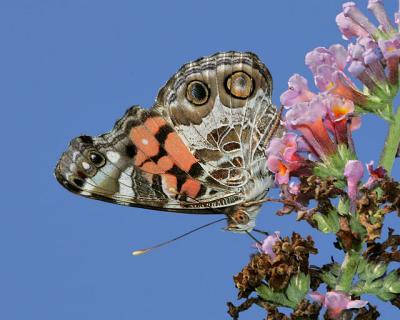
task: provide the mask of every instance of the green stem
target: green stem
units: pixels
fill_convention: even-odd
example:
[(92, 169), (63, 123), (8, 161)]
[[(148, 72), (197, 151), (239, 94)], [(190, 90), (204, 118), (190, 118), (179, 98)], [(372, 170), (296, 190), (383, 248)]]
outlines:
[(387, 137), (385, 143), (384, 148), (381, 155), (380, 161), (380, 165), (384, 167), (388, 171), (389, 175), (391, 171), (394, 164), (395, 158), (399, 147), (400, 141), (400, 106), (397, 111), (393, 121), (390, 125)]
[(347, 252), (344, 260), (341, 266), (340, 271), (335, 289), (338, 291), (342, 291), (347, 293), (350, 291), (357, 269), (361, 257), (360, 252), (352, 251)]

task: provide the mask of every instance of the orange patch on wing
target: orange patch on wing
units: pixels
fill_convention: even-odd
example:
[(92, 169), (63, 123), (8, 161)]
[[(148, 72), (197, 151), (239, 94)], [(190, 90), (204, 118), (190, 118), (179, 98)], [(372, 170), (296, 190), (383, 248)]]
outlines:
[(137, 150), (137, 153), (134, 158), (134, 162), (135, 166), (139, 166), (138, 167), (142, 165), (148, 158), (141, 150)]
[(165, 173), (165, 170), (164, 170), (158, 166), (158, 165), (153, 162), (146, 162), (139, 168), (143, 171), (148, 172), (146, 173), (156, 174), (160, 174)]
[(159, 117), (150, 117), (144, 122), (144, 126), (154, 135), (158, 132), (160, 128), (166, 124), (166, 122), (163, 118)]
[(130, 136), (131, 141), (135, 144), (137, 148), (145, 153), (147, 157), (152, 157), (158, 154), (160, 145), (159, 144), (159, 143), (156, 139), (146, 127), (142, 126), (138, 126), (131, 129)]
[(200, 190), (201, 186), (200, 182), (197, 180), (191, 179), (187, 179), (183, 185), (180, 191), (181, 194), (185, 194), (191, 198), (195, 198), (198, 194)]
[(170, 132), (167, 137), (164, 144), (164, 148), (167, 152), (174, 160), (177, 166), (183, 171), (188, 172), (193, 164), (199, 162), (197, 160), (175, 132)]
[(164, 185), (166, 190), (172, 194), (176, 194), (177, 192), (177, 180), (176, 176), (169, 174), (163, 174), (161, 175), (163, 184)]
[(173, 167), (173, 163), (172, 159), (168, 156), (163, 156), (158, 160), (157, 165), (164, 170), (164, 172), (168, 171), (169, 170)]

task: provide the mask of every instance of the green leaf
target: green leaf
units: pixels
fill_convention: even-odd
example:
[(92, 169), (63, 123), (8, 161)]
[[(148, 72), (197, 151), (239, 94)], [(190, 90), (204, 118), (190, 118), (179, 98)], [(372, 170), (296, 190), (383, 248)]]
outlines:
[(296, 307), (296, 303), (293, 302), (287, 299), (285, 294), (284, 293), (275, 291), (266, 285), (262, 285), (258, 287), (257, 286), (256, 291), (260, 297), (266, 301), (273, 303), (280, 306), (289, 307), (293, 309)]
[(309, 290), (310, 286), (310, 276), (300, 272), (291, 278), (288, 286), (286, 290), (286, 294), (289, 300), (293, 302), (297, 305), (303, 300)]
[(337, 178), (339, 180), (334, 184), (339, 188), (345, 188), (346, 184), (343, 177), (344, 168), (346, 164), (349, 160), (353, 160), (357, 159), (355, 155), (345, 144), (339, 145), (336, 153), (327, 157), (313, 169), (313, 173), (318, 176), (322, 178), (333, 177)]
[(332, 210), (327, 213), (329, 214), (316, 214), (313, 216), (313, 220), (317, 223), (318, 227), (318, 229), (324, 233), (335, 233), (339, 231), (340, 227), (339, 222), (339, 218), (337, 212), (334, 210)]
[(332, 264), (330, 269), (329, 270), (334, 276), (338, 277), (340, 273), (341, 269), (341, 265), (340, 264), (335, 262), (335, 263)]
[(363, 239), (367, 234), (367, 232), (364, 226), (360, 223), (359, 218), (359, 216), (356, 212), (356, 215), (350, 217), (350, 227), (353, 232), (355, 232), (359, 233), (361, 239)]
[(335, 288), (336, 286), (339, 274), (340, 274), (341, 268), (340, 264), (336, 263), (332, 263), (330, 264), (324, 265), (322, 269), (324, 270), (320, 275), (321, 280), (325, 283), (331, 288)]
[(383, 276), (387, 269), (388, 265), (382, 262), (374, 263), (376, 262), (371, 262), (366, 264), (365, 273), (367, 282), (368, 281), (372, 281)]
[(335, 276), (330, 272), (323, 272), (321, 275), (321, 279), (327, 286), (331, 288), (335, 288), (337, 280), (337, 276)]
[(380, 292), (376, 295), (382, 300), (385, 301), (389, 301), (394, 299), (395, 297), (396, 299), (396, 294), (395, 294), (388, 292)]
[(383, 280), (379, 279), (378, 279), (371, 282), (366, 282), (365, 286), (367, 291), (367, 292), (377, 294), (382, 291), (383, 287)]
[(365, 293), (366, 293), (365, 288), (365, 281), (359, 281), (355, 286), (351, 288), (350, 293), (351, 295), (360, 296)]
[(363, 257), (361, 257), (359, 261), (358, 268), (357, 266), (357, 271), (358, 277), (362, 280), (366, 280), (367, 278), (365, 273), (365, 269), (367, 264), (367, 260)]
[(342, 198), (339, 200), (338, 207), (338, 213), (343, 216), (346, 216), (350, 214), (350, 201), (348, 199)]
[(384, 278), (383, 289), (391, 293), (400, 294), (400, 278), (397, 270), (395, 270), (390, 273)]

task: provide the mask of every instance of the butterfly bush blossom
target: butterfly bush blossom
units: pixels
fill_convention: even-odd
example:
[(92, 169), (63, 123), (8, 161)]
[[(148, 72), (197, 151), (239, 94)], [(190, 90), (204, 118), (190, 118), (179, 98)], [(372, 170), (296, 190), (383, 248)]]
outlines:
[[(392, 107), (399, 88), (400, 30), (400, 12), (395, 13), (393, 22), (385, 10), (381, 0), (369, 0), (368, 8), (376, 19), (377, 25), (370, 21), (354, 2), (343, 3), (343, 11), (337, 15), (336, 22), (345, 40), (349, 40), (347, 47), (336, 43), (327, 48), (319, 46), (305, 55), (305, 62), (311, 72), (316, 90), (312, 89), (306, 78), (296, 73), (288, 81), (288, 90), (281, 94), (280, 100), (286, 111), (281, 121), (285, 130), (283, 135), (272, 139), (267, 150), (267, 168), (275, 174), (275, 184), (281, 189), (281, 198), (270, 200), (283, 203), (283, 208), (278, 211), (278, 216), (296, 211), (298, 220), (304, 220), (321, 232), (334, 234), (337, 240), (335, 247), (344, 252), (344, 260), (330, 262), (320, 267), (309, 264), (309, 255), (319, 253), (311, 237), (303, 238), (294, 232), (291, 238), (282, 236), (277, 231), (256, 245), (258, 251), (252, 255), (249, 264), (233, 278), (239, 293), (239, 298), (246, 298), (245, 302), (238, 306), (228, 303), (229, 313), (236, 320), (240, 313), (256, 303), (268, 312), (267, 319), (319, 319), (320, 312), (325, 312), (324, 319), (378, 319), (379, 313), (375, 307), (360, 297), (365, 294), (374, 295), (400, 309), (400, 268), (389, 268), (389, 264), (400, 261), (400, 238), (390, 227), (386, 240), (381, 241), (385, 215), (395, 211), (400, 217), (400, 184), (389, 175), (399, 151), (400, 133), (400, 109)], [(386, 121), (389, 128), (379, 164), (358, 159), (352, 133), (361, 128), (362, 118), (365, 113), (373, 114)], [(283, 306), (294, 310), (290, 315), (283, 314), (278, 309)]]

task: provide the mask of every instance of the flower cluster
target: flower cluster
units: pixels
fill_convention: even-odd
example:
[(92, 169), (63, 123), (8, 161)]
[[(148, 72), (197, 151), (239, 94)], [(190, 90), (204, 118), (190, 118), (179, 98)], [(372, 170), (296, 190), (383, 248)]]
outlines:
[[(379, 313), (376, 308), (360, 298), (363, 294), (371, 294), (400, 308), (400, 269), (390, 270), (389, 264), (400, 261), (400, 237), (390, 228), (387, 240), (380, 242), (384, 219), (387, 214), (395, 211), (400, 218), (400, 183), (389, 176), (395, 159), (399, 155), (400, 129), (400, 109), (393, 110), (393, 100), (399, 89), (400, 35), (400, 12), (395, 13), (395, 23), (391, 22), (383, 7), (382, 0), (369, 0), (368, 8), (380, 24), (376, 27), (352, 2), (344, 3), (342, 12), (335, 18), (344, 39), (356, 39), (346, 47), (338, 44), (333, 45), (328, 48), (318, 47), (306, 55), (305, 62), (313, 74), (314, 83), (319, 92), (311, 90), (306, 79), (298, 74), (293, 75), (288, 81), (289, 89), (279, 97), (287, 112), (282, 116), (283, 135), (272, 139), (267, 150), (267, 167), (275, 176), (276, 185), (281, 189), (280, 199), (268, 199), (283, 204), (283, 208), (276, 213), (280, 215), (297, 212), (297, 220), (305, 220), (313, 227), (324, 233), (333, 233), (336, 237), (335, 247), (344, 252), (345, 260), (341, 263), (333, 261), (320, 267), (309, 265), (309, 254), (316, 254), (317, 250), (311, 237), (304, 239), (295, 232), (290, 239), (276, 232), (257, 244), (258, 253), (252, 255), (248, 264), (233, 279), (239, 291), (239, 298), (247, 298), (238, 308), (229, 302), (229, 314), (235, 319), (253, 304), (259, 305), (269, 313), (266, 319), (294, 320), (303, 319), (319, 319), (320, 310), (326, 310), (324, 319), (378, 319)], [(379, 165), (374, 167), (373, 160), (365, 165), (357, 158), (352, 133), (361, 126), (361, 116), (365, 113), (372, 113), (386, 120), (389, 125), (389, 131)], [(278, 311), (281, 306), (290, 308), (294, 311), (288, 316)], [(361, 83), (364, 87), (360, 90), (355, 83)], [(368, 176), (366, 182), (362, 182), (364, 175)]]
[[(321, 91), (317, 94), (309, 89), (307, 80), (297, 73), (288, 80), (289, 89), (281, 95), (281, 103), (287, 110), (282, 122), (286, 130), (283, 136), (272, 139), (267, 152), (267, 165), (270, 171), (275, 172), (275, 182), (280, 185), (289, 185), (289, 191), (296, 194), (298, 187), (292, 177), (296, 177), (314, 174), (321, 177), (334, 177), (348, 185), (348, 196), (354, 209), (357, 185), (364, 173), (363, 165), (357, 160), (351, 132), (361, 126), (360, 114), (367, 112), (374, 113), (390, 121), (392, 120), (392, 101), (398, 89), (398, 68), (400, 56), (400, 34), (390, 21), (380, 0), (370, 0), (368, 6), (379, 22), (379, 27), (375, 27), (352, 2), (344, 3), (342, 12), (338, 15), (336, 21), (345, 39), (356, 38), (356, 42), (349, 44), (347, 48), (336, 43), (328, 48), (318, 47), (306, 55), (305, 62), (312, 72), (315, 85)], [(358, 89), (351, 76), (358, 79), (364, 86), (363, 90)], [(399, 23), (399, 14), (396, 14), (396, 23)], [(371, 173), (370, 164), (367, 169)]]

